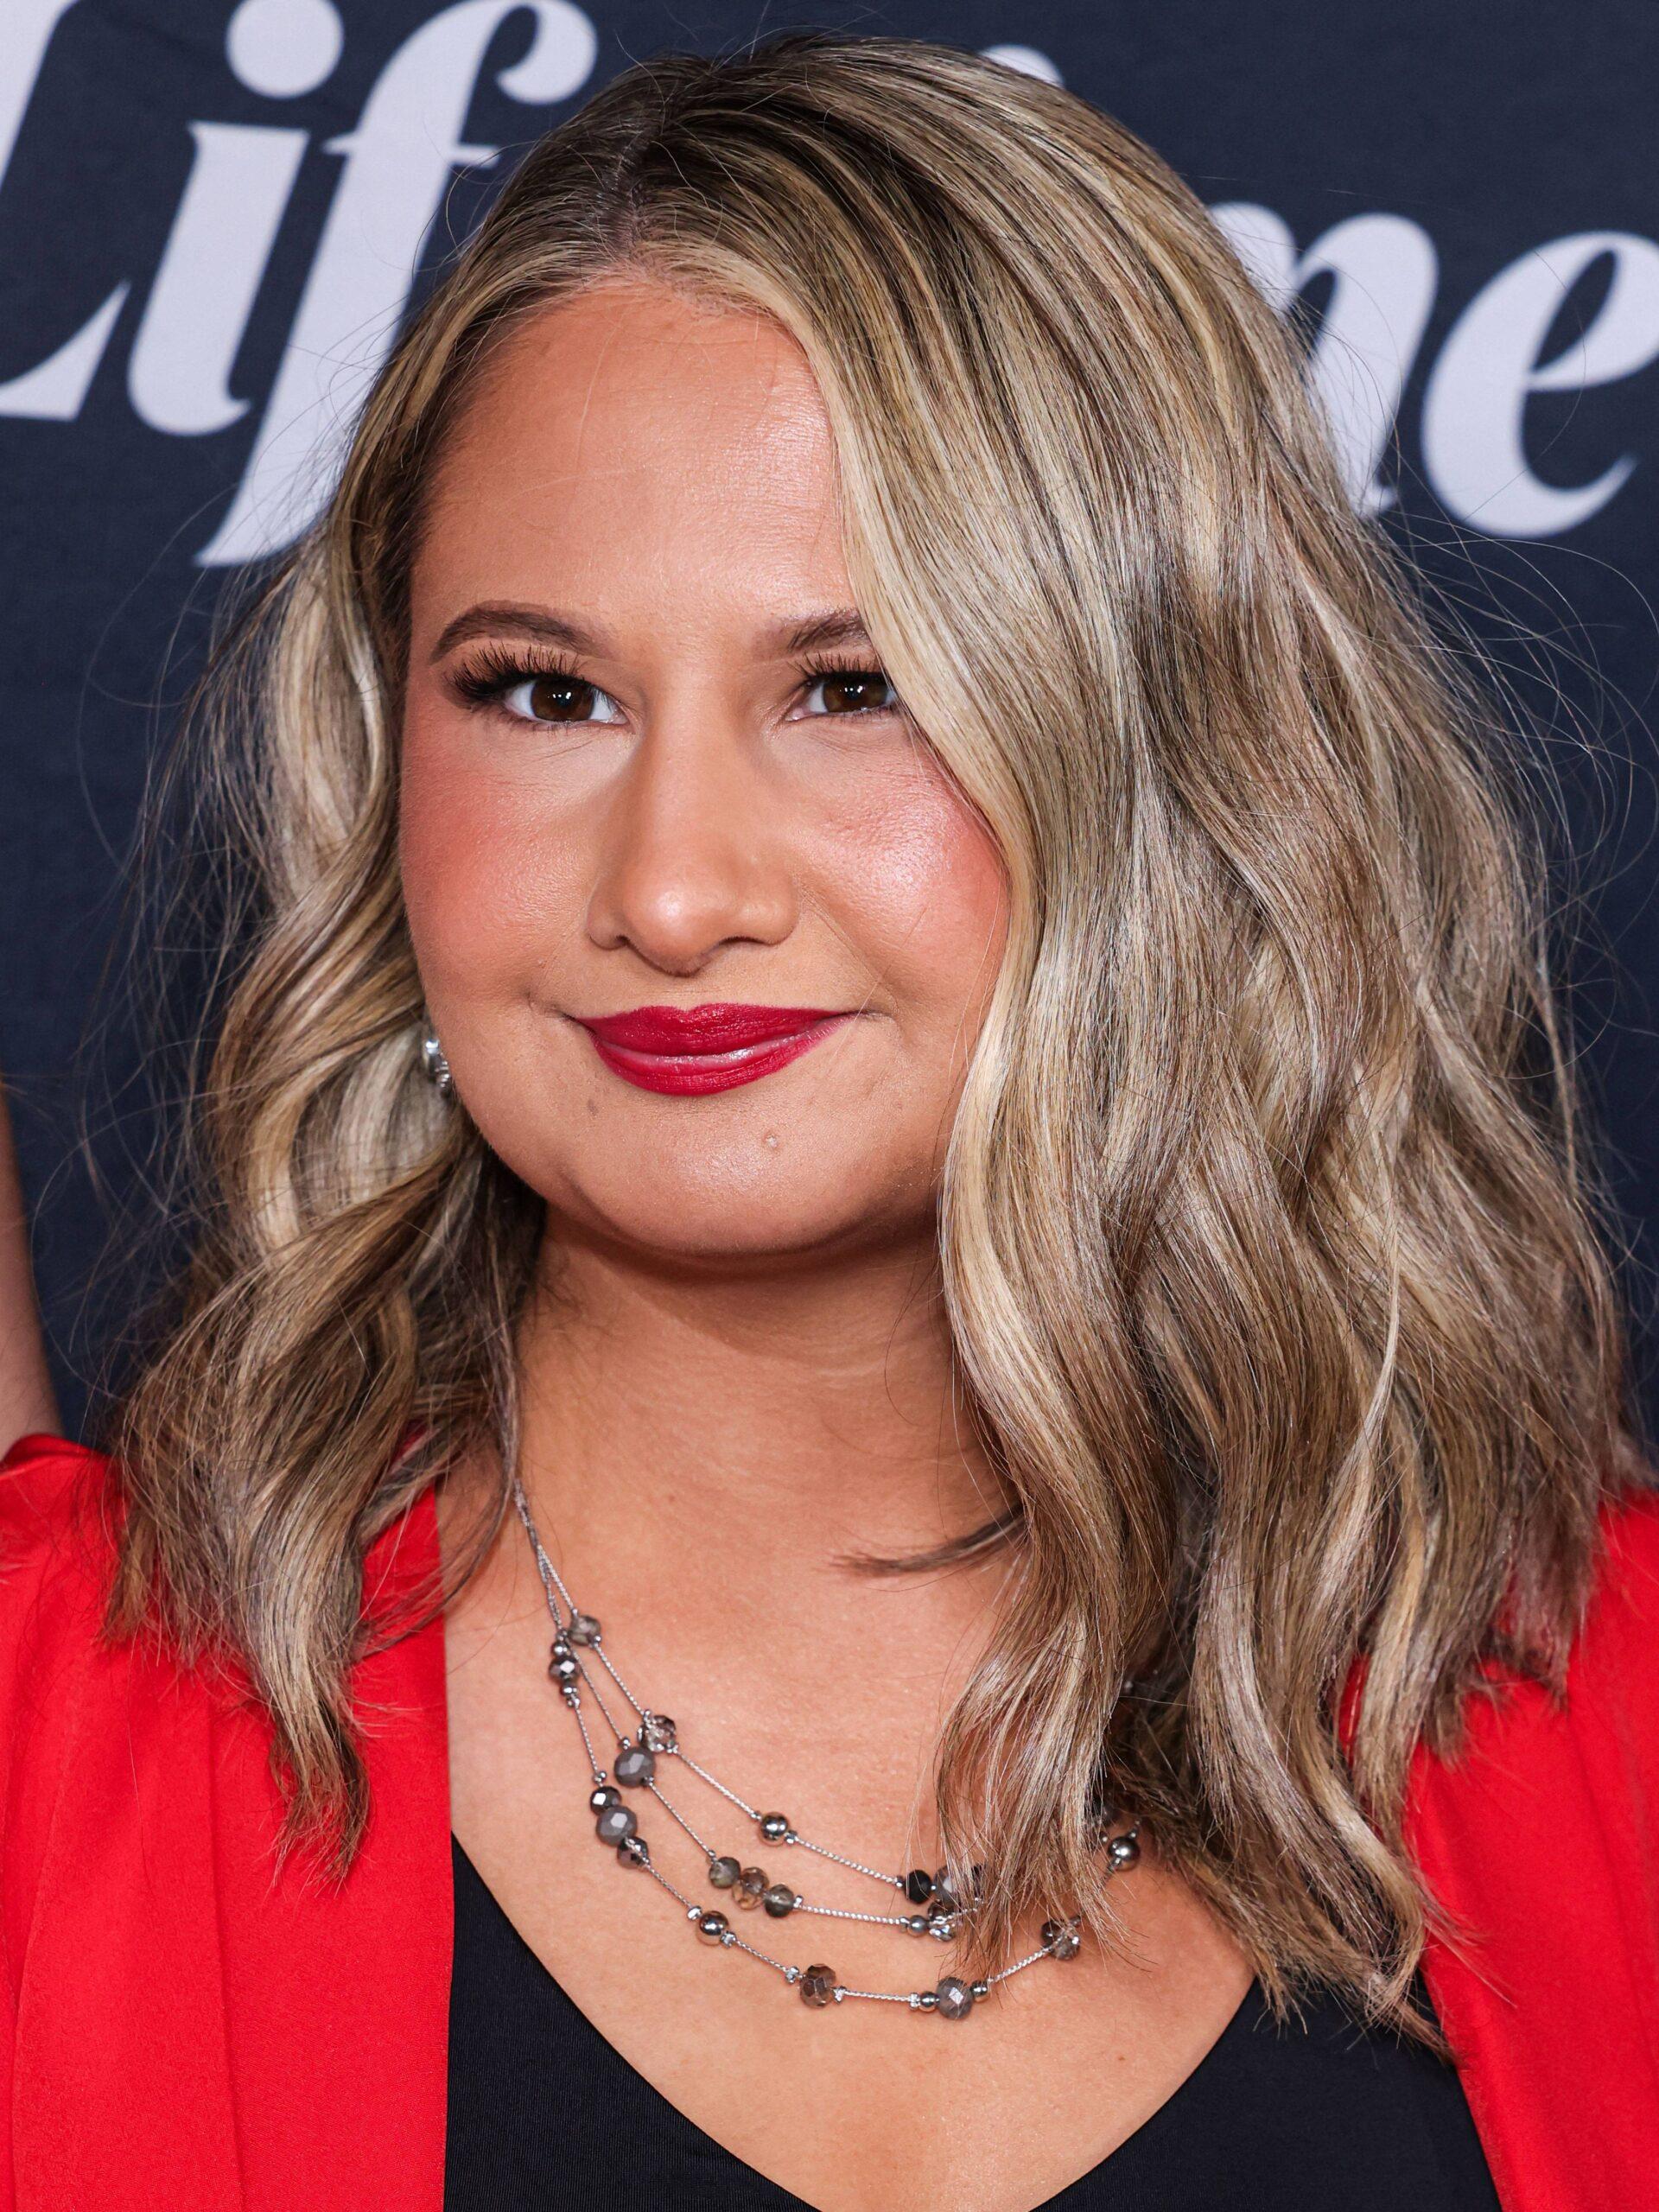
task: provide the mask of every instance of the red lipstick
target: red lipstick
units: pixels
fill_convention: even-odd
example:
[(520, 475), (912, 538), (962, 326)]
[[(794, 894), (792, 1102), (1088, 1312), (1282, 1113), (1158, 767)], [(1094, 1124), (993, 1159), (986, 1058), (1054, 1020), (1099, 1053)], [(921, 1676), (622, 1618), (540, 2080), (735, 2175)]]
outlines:
[(708, 1001), (688, 1009), (652, 1005), (604, 1017), (575, 1017), (588, 1032), (602, 1062), (615, 1073), (639, 1087), (671, 1095), (705, 1095), (750, 1082), (785, 1066), (852, 1015), (840, 1011)]

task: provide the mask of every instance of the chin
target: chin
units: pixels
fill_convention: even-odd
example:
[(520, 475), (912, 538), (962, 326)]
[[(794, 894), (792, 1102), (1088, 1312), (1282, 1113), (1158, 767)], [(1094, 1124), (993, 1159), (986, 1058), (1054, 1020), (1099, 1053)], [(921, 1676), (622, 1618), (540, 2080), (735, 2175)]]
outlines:
[(663, 1262), (713, 1271), (760, 1269), (810, 1255), (849, 1252), (889, 1240), (905, 1227), (886, 1190), (873, 1187), (849, 1163), (846, 1175), (831, 1178), (820, 1172), (799, 1182), (776, 1174), (724, 1179), (713, 1188), (703, 1176), (664, 1179), (659, 1162), (655, 1173), (607, 1187), (568, 1190), (550, 1201), (555, 1219), (569, 1223), (572, 1230)]

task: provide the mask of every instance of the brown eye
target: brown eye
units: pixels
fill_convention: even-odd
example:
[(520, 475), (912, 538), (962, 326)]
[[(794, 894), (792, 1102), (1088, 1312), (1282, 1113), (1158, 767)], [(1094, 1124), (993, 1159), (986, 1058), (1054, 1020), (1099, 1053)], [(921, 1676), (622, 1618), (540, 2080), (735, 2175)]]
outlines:
[(809, 701), (816, 696), (822, 698), (823, 714), (836, 715), (891, 709), (898, 704), (892, 683), (881, 671), (847, 669), (826, 671), (811, 686), (807, 695)]
[(527, 686), (529, 712), (537, 719), (550, 721), (582, 720), (589, 718), (594, 696), (594, 687), (583, 681), (561, 677), (543, 677)]
[(572, 674), (551, 671), (526, 678), (500, 696), (509, 712), (522, 719), (549, 724), (579, 724), (591, 721), (606, 722), (620, 719), (620, 713), (608, 695), (592, 683)]

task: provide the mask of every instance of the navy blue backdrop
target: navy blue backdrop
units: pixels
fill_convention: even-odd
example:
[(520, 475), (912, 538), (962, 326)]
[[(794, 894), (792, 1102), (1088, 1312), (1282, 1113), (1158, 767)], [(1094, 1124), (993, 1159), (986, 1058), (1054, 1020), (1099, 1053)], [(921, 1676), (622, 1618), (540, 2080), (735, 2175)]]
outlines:
[(469, 229), (519, 147), (632, 60), (671, 47), (716, 51), (799, 22), (947, 39), (1051, 75), (1114, 111), (1169, 158), (1224, 222), (1261, 282), (1298, 318), (1357, 500), (1403, 537), (1507, 673), (1522, 704), (1562, 730), (1568, 826), (1589, 900), (1575, 930), (1577, 1020), (1631, 1262), (1644, 1371), (1652, 1373), (1659, 1207), (1653, 735), (1659, 448), (1659, 190), (1651, 149), (1659, 11), (1644, 0), (963, 0), (775, 14), (766, 6), (497, 0), (3, 0), (0, 20), (0, 1064), (10, 1084), (55, 1367), (70, 1420), (81, 1413), (86, 1371), (136, 1287), (97, 1268), (105, 1218), (96, 1177), (130, 1191), (148, 1136), (140, 1107), (119, 1087), (136, 1049), (118, 1015), (105, 1046), (121, 1114), (95, 1122), (93, 1168), (73, 1150), (72, 1063), (119, 918), (113, 896), (144, 774), (230, 570), (278, 550), (311, 512), (342, 427), (423, 275)]

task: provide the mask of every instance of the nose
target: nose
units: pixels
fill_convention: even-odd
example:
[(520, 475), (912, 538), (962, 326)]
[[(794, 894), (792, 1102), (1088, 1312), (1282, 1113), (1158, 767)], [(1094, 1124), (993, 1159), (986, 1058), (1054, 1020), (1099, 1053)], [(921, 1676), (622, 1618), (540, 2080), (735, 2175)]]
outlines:
[(750, 734), (706, 704), (655, 717), (639, 741), (615, 787), (604, 826), (586, 922), (589, 938), (603, 950), (629, 948), (653, 969), (683, 977), (698, 974), (724, 947), (741, 943), (772, 946), (787, 938), (797, 919), (798, 897), (783, 795), (771, 787)]

